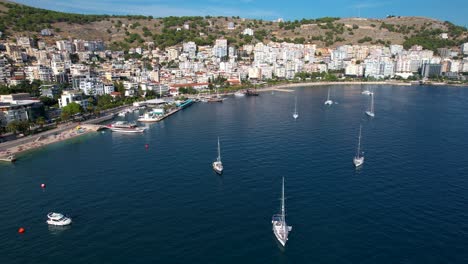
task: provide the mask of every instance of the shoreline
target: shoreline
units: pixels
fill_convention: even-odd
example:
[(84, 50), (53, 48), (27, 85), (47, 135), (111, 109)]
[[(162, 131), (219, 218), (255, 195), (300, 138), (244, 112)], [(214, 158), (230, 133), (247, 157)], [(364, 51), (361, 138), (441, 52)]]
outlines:
[(26, 152), (44, 147), (60, 142), (75, 138), (95, 132), (96, 132), (102, 128), (102, 126), (93, 123), (101, 123), (113, 118), (113, 114), (109, 115), (86, 121), (83, 123), (73, 123), (51, 130), (29, 137), (22, 138), (0, 144), (0, 158), (6, 158), (12, 155), (16, 158), (23, 153)]
[(34, 141), (15, 145), (4, 150), (0, 151), (0, 157), (7, 157), (13, 154), (16, 158), (20, 155), (26, 152), (39, 149), (40, 148), (48, 146), (71, 139), (86, 135), (97, 131), (85, 125), (78, 125), (74, 128), (68, 129), (64, 131), (57, 133), (52, 134), (45, 136), (40, 136), (34, 140)]

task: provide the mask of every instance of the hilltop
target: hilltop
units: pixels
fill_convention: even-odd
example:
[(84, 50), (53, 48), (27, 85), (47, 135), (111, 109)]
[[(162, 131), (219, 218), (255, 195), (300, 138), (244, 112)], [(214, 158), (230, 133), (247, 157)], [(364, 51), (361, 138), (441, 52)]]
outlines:
[[(462, 43), (468, 42), (468, 33), (466, 28), (454, 25), (450, 22), (421, 17), (390, 17), (383, 19), (351, 18), (341, 18), (327, 17), (315, 19), (305, 19), (293, 21), (276, 22), (236, 17), (174, 17), (154, 18), (150, 16), (132, 16), (86, 15), (65, 13), (36, 8), (0, 0), (0, 30), (4, 33), (2, 38), (12, 38), (23, 35), (36, 38), (40, 36), (40, 29), (48, 28), (54, 30), (54, 36), (43, 38), (48, 42), (52, 42), (58, 39), (75, 38), (92, 40), (97, 39), (103, 40), (112, 49), (126, 49), (142, 45), (146, 42), (153, 42), (158, 48), (163, 48), (181, 43), (185, 41), (194, 41), (199, 45), (212, 45), (215, 39), (222, 37), (228, 39), (229, 43), (238, 47), (250, 43), (274, 41), (283, 41), (297, 43), (313, 43), (321, 47), (334, 47), (345, 44), (378, 44), (383, 45), (402, 44), (407, 48), (416, 44), (421, 45), (425, 48), (436, 51), (437, 48), (458, 46)], [(251, 28), (255, 32), (252, 37), (241, 33), (247, 28)], [(234, 29), (228, 29), (228, 23), (234, 24)], [(441, 33), (447, 33), (447, 39), (441, 37)]]

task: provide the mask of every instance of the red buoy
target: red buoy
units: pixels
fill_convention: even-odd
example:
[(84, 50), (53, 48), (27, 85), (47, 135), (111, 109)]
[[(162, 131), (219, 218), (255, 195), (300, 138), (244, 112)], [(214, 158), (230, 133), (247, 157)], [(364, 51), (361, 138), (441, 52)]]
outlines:
[(18, 230), (18, 233), (22, 233), (21, 234), (25, 232), (25, 229), (22, 227), (21, 226)]
[(41, 188), (45, 188), (46, 186), (43, 182), (41, 185)]
[(149, 148), (149, 144), (145, 144), (145, 148), (148, 149)]

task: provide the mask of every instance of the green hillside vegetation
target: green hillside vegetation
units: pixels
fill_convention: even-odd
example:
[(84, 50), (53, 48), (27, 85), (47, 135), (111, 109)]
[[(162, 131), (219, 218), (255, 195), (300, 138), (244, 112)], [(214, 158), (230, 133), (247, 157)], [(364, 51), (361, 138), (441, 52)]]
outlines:
[[(164, 48), (192, 40), (198, 45), (212, 45), (217, 38), (226, 38), (230, 44), (239, 47), (245, 44), (255, 44), (259, 42), (282, 41), (301, 44), (310, 43), (316, 44), (320, 47), (334, 47), (345, 44), (360, 44), (364, 45), (377, 44), (381, 45), (402, 44), (407, 48), (413, 45), (420, 45), (427, 49), (436, 50), (442, 47), (454, 47), (468, 41), (468, 33), (466, 28), (449, 23), (421, 17), (391, 17), (384, 19), (341, 18), (329, 17), (279, 22), (267, 21), (252, 19), (245, 19), (235, 16), (231, 17), (211, 16), (194, 16), (154, 18), (150, 16), (123, 16), (71, 14), (30, 7), (0, 0), (0, 29), (3, 33), (3, 38), (14, 37), (24, 35), (37, 38), (41, 29), (48, 28), (55, 30), (56, 36), (44, 38), (51, 44), (57, 39), (72, 38), (91, 39), (100, 39), (106, 42), (107, 46), (113, 50), (128, 50), (133, 47), (143, 46), (148, 42), (153, 42), (158, 48)], [(254, 36), (242, 35), (244, 28), (250, 28), (254, 30)], [(439, 37), (441, 33), (448, 33), (449, 39), (445, 40)], [(234, 23), (235, 29), (227, 29), (228, 22)], [(189, 29), (184, 29), (184, 25), (188, 25)]]

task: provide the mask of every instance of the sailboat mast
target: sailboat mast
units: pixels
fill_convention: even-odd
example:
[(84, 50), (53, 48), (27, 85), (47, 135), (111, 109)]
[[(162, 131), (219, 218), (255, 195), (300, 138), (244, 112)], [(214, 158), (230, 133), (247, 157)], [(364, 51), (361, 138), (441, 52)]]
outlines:
[(294, 113), (297, 114), (297, 95), (295, 98), (295, 109)]
[(371, 113), (374, 113), (374, 96), (372, 93), (371, 98)]
[(360, 156), (360, 149), (361, 135), (362, 125), (360, 125), (360, 129), (358, 141), (357, 157), (358, 159)]
[(284, 178), (283, 176), (282, 189), (281, 211), (282, 223), (284, 229), (285, 223), (285, 210), (284, 193)]
[(327, 101), (330, 100), (330, 88), (328, 88), (328, 94)]
[(220, 147), (219, 136), (218, 138), (218, 161), (221, 161), (220, 151)]

